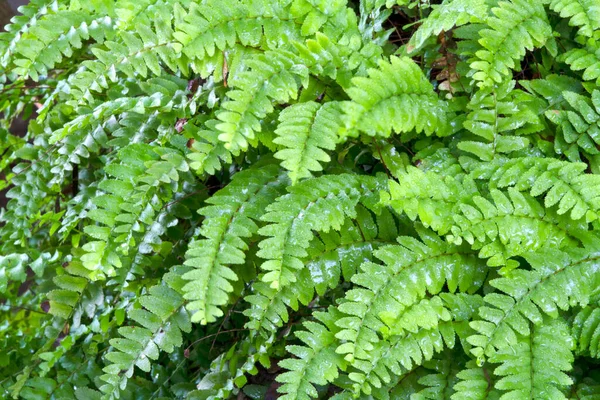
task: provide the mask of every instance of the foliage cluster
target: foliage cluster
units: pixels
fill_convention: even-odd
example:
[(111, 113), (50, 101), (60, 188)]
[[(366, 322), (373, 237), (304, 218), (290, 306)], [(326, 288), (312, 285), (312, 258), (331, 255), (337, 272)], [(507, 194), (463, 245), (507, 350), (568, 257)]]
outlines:
[[(259, 399), (263, 398), (298, 399), (600, 399), (600, 2), (591, 0), (32, 0), (0, 35), (0, 186), (9, 202), (0, 211), (0, 397), (31, 399)], [(10, 132), (17, 117), (29, 120), (25, 137)]]

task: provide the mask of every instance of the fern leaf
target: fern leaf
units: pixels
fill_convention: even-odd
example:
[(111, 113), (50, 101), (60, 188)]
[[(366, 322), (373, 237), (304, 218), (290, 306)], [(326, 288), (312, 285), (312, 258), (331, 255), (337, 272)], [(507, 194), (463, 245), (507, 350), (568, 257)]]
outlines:
[(489, 361), (502, 364), (495, 369), (494, 373), (503, 377), (496, 382), (495, 387), (508, 392), (502, 398), (529, 398), (566, 399), (561, 389), (573, 383), (572, 379), (563, 372), (572, 369), (573, 356), (571, 350), (573, 343), (566, 324), (560, 319), (547, 319), (543, 325), (532, 327), (530, 335), (525, 337), (520, 337), (516, 343), (497, 352)]
[(597, 147), (600, 143), (600, 110), (600, 91), (593, 90), (591, 101), (585, 96), (569, 91), (562, 92), (562, 94), (567, 103), (571, 106), (572, 110), (550, 110), (546, 112), (547, 119), (560, 126), (557, 133), (556, 144), (556, 150), (559, 154), (564, 153), (571, 161), (576, 162), (582, 161), (579, 156), (580, 151), (592, 156), (600, 153)]
[(551, 38), (552, 30), (548, 22), (542, 1), (516, 0), (512, 1), (500, 1), (497, 7), (492, 9), (494, 16), (487, 19), (488, 28), (480, 31), (481, 38), (479, 42), (484, 48), (476, 53), (477, 61), (472, 62), (470, 66), (476, 71), (473, 77), (480, 87), (489, 87), (501, 82), (510, 74), (510, 70), (517, 66), (516, 62), (521, 60), (528, 50), (543, 46)]
[(382, 203), (391, 206), (396, 212), (405, 214), (413, 221), (419, 218), (423, 225), (434, 230), (440, 234), (447, 234), (454, 224), (453, 217), (457, 213), (459, 204), (468, 204), (471, 198), (479, 194), (478, 190), (472, 179), (466, 179), (460, 180), (452, 176), (442, 177), (438, 174), (430, 171), (425, 172), (415, 167), (407, 167), (405, 172), (398, 175), (398, 182), (389, 179), (389, 193), (382, 192)]
[(113, 29), (113, 21), (107, 16), (93, 19), (91, 15), (83, 11), (62, 11), (55, 14), (51, 14), (33, 26), (16, 44), (15, 49), (23, 58), (15, 58), (13, 62), (18, 66), (13, 71), (23, 79), (30, 77), (34, 80), (38, 80), (39, 76), (48, 75), (48, 69), (51, 69), (65, 57), (71, 57), (74, 49), (80, 49), (85, 41), (91, 38), (97, 42), (102, 43), (105, 37), (111, 34)]
[(300, 304), (308, 304), (313, 298), (315, 290), (318, 295), (323, 295), (328, 287), (333, 289), (338, 285), (342, 274), (347, 281), (353, 276), (361, 262), (372, 258), (372, 251), (383, 245), (395, 242), (398, 233), (391, 214), (383, 210), (375, 223), (370, 213), (363, 207), (359, 205), (357, 209), (357, 215), (356, 222), (346, 221), (339, 232), (334, 231), (322, 232), (312, 240), (307, 250), (308, 255), (301, 260), (305, 266), (299, 273), (295, 283), (278, 290), (272, 288), (263, 282), (255, 282), (252, 287), (253, 293), (245, 298), (252, 306), (243, 313), (249, 318), (246, 327), (259, 334), (264, 335), (274, 331), (288, 321), (288, 307), (296, 311)]
[[(471, 199), (477, 205), (459, 204), (460, 213), (454, 216), (456, 224), (452, 229), (452, 235), (448, 235), (447, 239), (459, 245), (464, 238), (475, 250), (480, 250), (479, 256), (484, 259), (489, 257), (488, 266), (495, 266), (507, 265), (508, 259), (543, 247), (560, 248), (580, 245), (578, 234), (584, 237), (588, 226), (582, 221), (575, 222), (568, 219), (562, 221), (554, 217), (550, 211), (545, 209), (534, 199), (519, 192), (513, 188), (508, 188), (508, 197), (501, 191), (493, 189), (489, 192), (495, 204), (480, 196), (475, 196)], [(522, 232), (529, 232), (525, 236)]]
[(494, 384), (492, 371), (487, 366), (479, 367), (473, 359), (467, 363), (466, 368), (456, 374), (459, 380), (453, 387), (455, 392), (450, 399), (455, 400), (498, 400), (500, 397), (500, 392), (493, 388)]
[[(335, 338), (334, 333), (329, 331), (325, 326), (318, 322), (308, 321), (303, 324), (306, 330), (297, 332), (296, 336), (307, 346), (290, 345), (285, 348), (298, 359), (285, 359), (278, 364), (288, 370), (276, 378), (278, 382), (284, 384), (277, 390), (285, 395), (278, 397), (284, 400), (309, 400), (318, 396), (314, 385), (324, 385), (335, 380), (338, 376), (338, 370), (344, 367), (344, 358), (335, 352)], [(319, 320), (326, 318), (327, 314), (323, 313), (314, 313), (315, 317)]]
[(262, 280), (270, 284), (272, 288), (283, 287), (296, 281), (294, 271), (302, 269), (301, 258), (307, 255), (306, 249), (311, 237), (311, 231), (327, 232), (331, 229), (339, 230), (347, 217), (354, 218), (356, 214), (356, 206), (363, 197), (371, 194), (378, 188), (380, 179), (349, 175), (331, 175), (311, 179), (291, 187), (289, 194), (281, 197), (267, 208), (267, 213), (260, 218), (269, 224), (259, 230), (260, 235), (269, 236), (260, 242), (257, 255), (266, 260), (261, 266), (264, 273)]
[(600, 207), (600, 179), (597, 175), (583, 173), (587, 168), (587, 164), (568, 162), (552, 159), (533, 157), (504, 159), (488, 164), (462, 162), (465, 168), (474, 179), (489, 179), (490, 188), (503, 188), (513, 186), (520, 191), (528, 191), (534, 197), (544, 195), (544, 207), (558, 206), (557, 214), (562, 215), (570, 211), (570, 217), (575, 221), (585, 216), (587, 223), (597, 219), (597, 211)]
[(576, 350), (578, 354), (588, 354), (595, 358), (600, 357), (600, 337), (598, 327), (600, 323), (600, 310), (594, 306), (590, 306), (583, 308), (575, 315), (571, 325), (572, 336), (576, 344)]
[(349, 378), (354, 381), (353, 388), (354, 394), (358, 395), (361, 391), (367, 395), (372, 394), (377, 398), (387, 398), (386, 388), (397, 386), (398, 381), (414, 371), (416, 367), (422, 365), (433, 357), (435, 353), (441, 352), (445, 347), (454, 348), (457, 334), (461, 341), (473, 332), (468, 325), (468, 321), (482, 303), (481, 297), (477, 295), (453, 294), (443, 293), (439, 297), (434, 295), (433, 299), (442, 299), (445, 312), (450, 313), (450, 317), (445, 320), (439, 320), (431, 326), (418, 328), (402, 336), (392, 336), (376, 344), (370, 352), (369, 360), (361, 361), (356, 361), (351, 364), (357, 371), (350, 373)]
[(323, 150), (334, 150), (337, 140), (337, 133), (339, 129), (339, 119), (340, 113), (336, 102), (329, 102), (322, 104), (311, 102), (294, 104), (286, 109), (279, 116), (280, 123), (275, 133), (277, 137), (273, 142), (286, 148), (275, 153), (275, 157), (282, 160), (282, 166), (288, 170), (293, 185), (300, 179), (312, 176), (311, 171), (321, 171), (322, 167), (319, 162), (330, 162), (330, 156)]
[(368, 70), (369, 77), (356, 77), (352, 79), (353, 86), (345, 90), (353, 101), (342, 103), (345, 126), (341, 133), (342, 137), (347, 136), (356, 137), (360, 131), (370, 136), (376, 136), (389, 137), (392, 132), (401, 133), (410, 131), (414, 129), (418, 132), (424, 132), (428, 135), (435, 133), (441, 137), (447, 134), (446, 108), (444, 103), (438, 99), (431, 84), (423, 74), (419, 67), (411, 60), (405, 57), (400, 58), (392, 56), (389, 61), (380, 60), (378, 68)]
[(587, 0), (577, 0), (573, 1), (569, 0), (553, 0), (550, 4), (550, 9), (560, 14), (561, 18), (570, 18), (569, 23), (570, 26), (576, 26), (580, 27), (577, 33), (588, 37), (592, 37), (595, 30), (600, 29), (600, 5), (593, 1)]
[(145, 308), (129, 310), (128, 317), (140, 325), (122, 327), (117, 330), (123, 337), (109, 340), (113, 350), (105, 356), (110, 363), (102, 370), (106, 373), (100, 377), (105, 383), (100, 386), (100, 390), (104, 393), (104, 397), (108, 399), (119, 398), (119, 392), (125, 389), (129, 378), (133, 376), (134, 366), (146, 372), (151, 372), (151, 362), (158, 359), (160, 350), (170, 353), (176, 348), (182, 345), (182, 332), (191, 332), (190, 318), (184, 307), (185, 301), (181, 295), (181, 288), (183, 282), (180, 276), (184, 271), (175, 270), (165, 276), (165, 281), (170, 283), (161, 284), (150, 288), (147, 295), (140, 297), (139, 302)]
[(204, 324), (215, 321), (223, 312), (218, 308), (227, 303), (228, 295), (233, 289), (229, 282), (237, 280), (237, 274), (228, 266), (234, 264), (243, 264), (245, 260), (244, 252), (248, 247), (245, 240), (255, 234), (259, 227), (254, 221), (264, 208), (273, 202), (281, 193), (288, 182), (285, 176), (280, 175), (277, 167), (272, 165), (263, 168), (246, 170), (236, 174), (230, 184), (216, 193), (207, 201), (210, 205), (198, 210), (205, 218), (199, 233), (206, 239), (195, 240), (190, 243), (184, 264), (194, 268), (182, 277), (189, 281), (184, 287), (184, 297), (190, 301), (186, 307), (193, 312), (192, 321)]
[(436, 36), (443, 31), (449, 31), (455, 26), (460, 26), (470, 22), (484, 21), (488, 13), (488, 6), (484, 0), (445, 0), (442, 4), (435, 8), (431, 12), (428, 17), (410, 39), (408, 46), (409, 52), (413, 52), (421, 48), (426, 41), (432, 36)]
[(472, 97), (468, 107), (471, 111), (463, 125), (476, 137), (471, 140), (463, 140), (457, 145), (459, 149), (473, 154), (485, 161), (490, 161), (499, 153), (510, 153), (529, 148), (530, 140), (524, 136), (540, 131), (544, 128), (536, 111), (529, 106), (528, 98), (524, 93), (514, 90), (515, 81), (511, 80), (492, 88), (481, 89)]
[(527, 337), (531, 334), (530, 322), (538, 326), (544, 321), (542, 313), (557, 318), (559, 310), (566, 310), (575, 305), (587, 305), (600, 277), (595, 266), (595, 255), (598, 250), (598, 243), (594, 243), (593, 247), (571, 250), (567, 253), (548, 249), (526, 255), (525, 258), (531, 266), (531, 270), (517, 269), (510, 272), (504, 277), (493, 279), (490, 284), (504, 293), (491, 293), (485, 296), (486, 306), (478, 310), (482, 319), (471, 322), (471, 326), (479, 333), (469, 338), (469, 343), (476, 347), (470, 351), (481, 361), (486, 356), (492, 356), (498, 350), (517, 345), (519, 335)]
[(247, 150), (249, 141), (255, 141), (255, 132), (260, 132), (262, 128), (259, 121), (269, 114), (274, 111), (273, 104), (280, 104), (296, 98), (300, 85), (307, 86), (308, 74), (306, 67), (298, 62), (297, 58), (294, 54), (283, 51), (261, 54), (245, 61), (250, 68), (250, 71), (241, 72), (230, 84), (236, 88), (228, 93), (229, 100), (223, 103), (221, 110), (217, 113), (217, 117), (221, 122), (215, 126), (220, 131), (219, 140), (225, 143), (225, 147), (235, 154)]
[[(463, 248), (444, 243), (440, 238), (421, 230), (424, 243), (408, 237), (398, 238), (399, 245), (385, 247), (374, 252), (375, 256), (385, 262), (384, 266), (373, 263), (364, 263), (361, 267), (361, 272), (352, 277), (352, 281), (360, 287), (347, 292), (345, 302), (338, 308), (348, 316), (338, 321), (338, 325), (344, 329), (336, 336), (344, 342), (336, 349), (349, 361), (359, 363), (363, 360), (370, 360), (370, 352), (380, 340), (379, 333), (385, 336), (401, 334), (403, 330), (414, 331), (419, 324), (429, 324), (426, 320), (414, 320), (411, 313), (428, 310), (433, 321), (448, 317), (443, 311), (426, 300), (421, 306), (417, 306), (417, 302), (424, 298), (426, 292), (437, 294), (446, 283), (451, 290), (473, 291), (482, 284), (485, 273), (477, 259)], [(403, 324), (398, 322), (398, 318), (408, 318)], [(456, 269), (461, 264), (460, 276)], [(417, 311), (410, 311), (412, 307), (417, 307)]]
[(176, 23), (174, 36), (179, 42), (185, 54), (191, 59), (202, 60), (214, 54), (216, 50), (224, 51), (228, 47), (232, 47), (234, 43), (239, 42), (244, 46), (259, 47), (265, 39), (267, 48), (276, 47), (300, 38), (296, 23), (288, 18), (289, 12), (286, 6), (288, 2), (279, 1), (250, 1), (228, 4), (223, 3), (217, 0), (203, 3), (192, 3), (182, 22)]
[(566, 52), (560, 56), (560, 60), (563, 60), (574, 71), (583, 71), (582, 78), (587, 81), (596, 81), (596, 83), (600, 82), (600, 56), (597, 55), (599, 48), (595, 41), (591, 39), (586, 42), (586, 46), (582, 48), (577, 47)]

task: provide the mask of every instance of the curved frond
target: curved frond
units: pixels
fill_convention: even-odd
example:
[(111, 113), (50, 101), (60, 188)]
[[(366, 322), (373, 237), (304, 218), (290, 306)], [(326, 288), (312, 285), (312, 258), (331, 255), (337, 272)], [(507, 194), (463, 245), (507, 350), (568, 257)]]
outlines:
[(484, 47), (476, 53), (477, 60), (471, 63), (470, 67), (476, 71), (473, 77), (480, 87), (489, 87), (502, 82), (511, 74), (511, 70), (516, 68), (517, 64), (525, 55), (525, 51), (544, 46), (552, 37), (552, 29), (548, 22), (546, 12), (542, 1), (518, 0), (498, 2), (498, 6), (492, 9), (494, 16), (487, 18), (487, 29), (482, 29), (479, 33), (481, 37), (478, 42)]
[(343, 103), (341, 107), (344, 112), (344, 119), (345, 127), (340, 135), (355, 137), (360, 131), (370, 136), (389, 137), (393, 132), (397, 133), (408, 132), (414, 129), (418, 132), (423, 132), (427, 135), (436, 134), (440, 136), (444, 136), (449, 133), (446, 118), (447, 109), (443, 101), (439, 100), (431, 84), (416, 64), (409, 58), (392, 56), (389, 61), (380, 60), (378, 68), (368, 69), (369, 77), (357, 77), (352, 79), (352, 86), (345, 89), (352, 101)]
[(264, 208), (273, 202), (283, 191), (288, 182), (276, 166), (270, 165), (262, 168), (251, 169), (237, 173), (230, 184), (216, 193), (207, 201), (209, 205), (197, 211), (205, 217), (199, 232), (204, 238), (192, 240), (185, 255), (184, 265), (194, 267), (182, 277), (189, 282), (184, 287), (184, 297), (190, 301), (187, 306), (188, 310), (193, 311), (192, 322), (210, 323), (223, 314), (219, 307), (227, 303), (229, 293), (234, 290), (229, 282), (237, 280), (238, 276), (229, 266), (245, 263), (245, 252), (248, 248), (247, 240), (257, 232), (258, 226), (254, 221)]
[(531, 270), (516, 269), (508, 273), (503, 277), (491, 280), (489, 284), (503, 293), (489, 293), (484, 299), (487, 305), (479, 309), (481, 320), (472, 321), (471, 326), (479, 333), (470, 337), (469, 342), (475, 347), (470, 351), (481, 360), (486, 356), (492, 357), (497, 351), (515, 346), (522, 337), (530, 337), (532, 328), (531, 324), (538, 326), (544, 321), (544, 313), (556, 319), (560, 310), (567, 310), (576, 305), (584, 306), (588, 304), (591, 296), (597, 292), (600, 277), (597, 260), (600, 247), (596, 241), (593, 247), (570, 250), (568, 253), (546, 249), (526, 255), (525, 258), (531, 266)]
[(311, 177), (313, 171), (319, 171), (323, 169), (320, 162), (325, 163), (330, 161), (330, 157), (324, 150), (334, 150), (338, 137), (337, 135), (340, 127), (339, 120), (341, 113), (337, 102), (330, 102), (322, 104), (314, 102), (294, 104), (286, 109), (279, 116), (279, 124), (275, 132), (277, 136), (273, 142), (286, 148), (275, 153), (275, 157), (282, 160), (282, 166), (288, 170), (293, 185), (300, 179)]
[(512, 346), (503, 348), (491, 357), (489, 361), (501, 364), (493, 373), (502, 377), (495, 384), (496, 388), (505, 391), (504, 398), (525, 398), (566, 399), (561, 389), (573, 384), (572, 379), (564, 372), (572, 369), (573, 356), (571, 352), (573, 345), (566, 323), (560, 319), (549, 319), (543, 325), (531, 327), (531, 333), (527, 336), (520, 336)]
[(560, 14), (561, 18), (570, 18), (569, 23), (570, 26), (576, 26), (580, 27), (578, 31), (579, 34), (589, 37), (593, 36), (594, 31), (600, 29), (600, 5), (596, 2), (592, 0), (552, 0), (550, 3), (550, 9)]
[(285, 286), (296, 281), (295, 271), (302, 269), (303, 265), (301, 258), (306, 257), (312, 231), (319, 232), (327, 232), (332, 229), (339, 230), (347, 218), (354, 218), (356, 214), (356, 206), (363, 197), (372, 195), (375, 190), (379, 189), (380, 179), (355, 175), (346, 174), (342, 175), (329, 175), (304, 181), (300, 184), (290, 187), (289, 194), (281, 197), (267, 208), (267, 213), (260, 218), (269, 224), (260, 229), (259, 233), (267, 237), (259, 243), (258, 256), (266, 260), (260, 267), (265, 273), (261, 279), (275, 289)]

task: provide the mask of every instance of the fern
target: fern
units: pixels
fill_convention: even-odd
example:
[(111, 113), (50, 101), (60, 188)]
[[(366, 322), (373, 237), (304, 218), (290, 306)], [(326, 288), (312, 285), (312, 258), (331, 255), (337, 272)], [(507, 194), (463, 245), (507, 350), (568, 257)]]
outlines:
[(235, 0), (31, 0), (0, 34), (0, 388), (0, 398), (97, 400), (143, 398), (200, 400), (241, 398), (331, 399), (594, 399), (599, 397), (598, 271), (600, 194), (599, 75), (600, 7), (592, 0)]

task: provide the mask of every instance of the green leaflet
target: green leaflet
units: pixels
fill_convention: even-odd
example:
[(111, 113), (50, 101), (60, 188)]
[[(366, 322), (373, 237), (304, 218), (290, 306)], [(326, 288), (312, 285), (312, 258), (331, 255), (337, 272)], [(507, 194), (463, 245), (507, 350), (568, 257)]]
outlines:
[(517, 0), (513, 1), (500, 1), (497, 7), (492, 9), (493, 15), (487, 19), (487, 29), (481, 29), (479, 42), (483, 48), (475, 54), (478, 60), (471, 63), (470, 67), (477, 71), (473, 76), (474, 80), (478, 81), (478, 85), (483, 88), (492, 86), (503, 81), (510, 72), (516, 65), (515, 61), (521, 60), (525, 55), (526, 51), (546, 45), (556, 54), (556, 50), (554, 42), (550, 40), (552, 30), (548, 22), (542, 2), (531, 2), (527, 0)]

